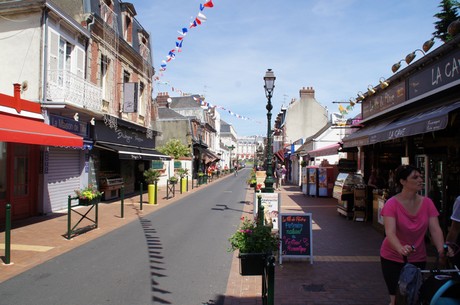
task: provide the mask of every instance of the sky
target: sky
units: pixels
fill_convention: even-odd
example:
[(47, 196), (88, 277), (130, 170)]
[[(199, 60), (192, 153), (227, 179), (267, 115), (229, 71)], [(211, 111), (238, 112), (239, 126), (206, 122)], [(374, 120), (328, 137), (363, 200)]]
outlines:
[[(152, 58), (158, 80), (154, 82), (154, 97), (160, 92), (168, 92), (170, 96), (179, 96), (181, 92), (203, 95), (206, 101), (217, 107), (222, 119), (233, 126), (239, 136), (267, 136), (267, 99), (265, 95), (263, 78), (267, 69), (273, 69), (276, 79), (272, 100), (272, 124), (283, 105), (288, 106), (292, 99), (299, 99), (299, 90), (303, 87), (314, 87), (316, 100), (330, 112), (338, 112), (338, 102), (347, 102), (352, 98), (356, 98), (359, 91), (366, 92), (369, 85), (376, 86), (381, 78), (388, 78), (392, 75), (391, 66), (416, 49), (421, 49), (424, 42), (432, 38), (436, 19), (433, 15), (439, 11), (440, 0), (262, 0), (212, 0), (213, 8), (205, 7), (201, 13), (206, 17), (206, 21), (194, 28), (189, 28), (190, 22), (196, 18), (206, 0), (129, 0), (135, 7), (138, 21), (151, 36)], [(181, 53), (176, 51), (175, 59), (166, 63), (166, 71), (160, 72), (162, 61), (167, 59), (169, 51), (175, 47), (183, 27), (189, 29), (182, 43)], [(361, 112), (358, 105), (345, 116), (350, 119)], [(434, 49), (443, 43), (436, 39)], [(416, 60), (424, 55), (420, 52), (416, 52)], [(402, 68), (407, 65), (403, 61)]]

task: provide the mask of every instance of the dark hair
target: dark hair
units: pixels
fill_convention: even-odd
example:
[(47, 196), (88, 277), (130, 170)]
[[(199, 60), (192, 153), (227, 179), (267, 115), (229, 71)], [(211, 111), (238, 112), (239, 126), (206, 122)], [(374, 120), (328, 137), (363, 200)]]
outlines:
[(400, 185), (400, 181), (401, 179), (406, 180), (408, 180), (407, 179), (413, 171), (418, 171), (416, 172), (421, 173), (420, 169), (417, 168), (417, 167), (410, 165), (400, 165), (395, 171), (395, 182), (399, 185)]

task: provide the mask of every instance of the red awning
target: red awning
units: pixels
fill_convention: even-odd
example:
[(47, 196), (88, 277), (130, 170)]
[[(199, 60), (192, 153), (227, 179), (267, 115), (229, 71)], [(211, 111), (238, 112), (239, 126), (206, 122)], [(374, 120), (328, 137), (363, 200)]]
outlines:
[(277, 156), (278, 158), (281, 162), (284, 162), (284, 149), (282, 149), (278, 151), (275, 154), (276, 158)]
[(0, 142), (10, 142), (30, 144), (52, 146), (58, 146), (81, 147), (83, 146), (83, 138), (55, 127), (51, 126), (39, 121), (22, 117), (13, 116), (4, 114), (0, 114)]
[(311, 156), (309, 157), (317, 157), (321, 156), (334, 155), (338, 153), (337, 151), (340, 146), (341, 145), (337, 143), (335, 144), (334, 144), (326, 146), (313, 150), (307, 153)]

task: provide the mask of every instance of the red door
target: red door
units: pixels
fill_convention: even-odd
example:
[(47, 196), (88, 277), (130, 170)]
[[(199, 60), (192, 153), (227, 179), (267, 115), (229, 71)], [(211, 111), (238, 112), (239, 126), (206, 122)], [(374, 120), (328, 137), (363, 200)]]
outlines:
[[(38, 203), (37, 197), (38, 185), (39, 151), (39, 146), (14, 143), (8, 143), (7, 148), (7, 190), (5, 203), (7, 202), (11, 204), (11, 213), (12, 219), (22, 219), (36, 215)], [(4, 217), (4, 212), (0, 215)]]

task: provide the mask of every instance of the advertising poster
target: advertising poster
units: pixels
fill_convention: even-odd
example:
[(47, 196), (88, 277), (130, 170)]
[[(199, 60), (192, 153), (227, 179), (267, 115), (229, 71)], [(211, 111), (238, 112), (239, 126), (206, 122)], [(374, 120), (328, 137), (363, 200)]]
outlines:
[(266, 225), (273, 225), (273, 230), (279, 230), (278, 220), (280, 207), (280, 193), (255, 193), (254, 198), (254, 218), (258, 217), (257, 216), (258, 208), (258, 196), (261, 196), (261, 204), (264, 208), (264, 220)]

